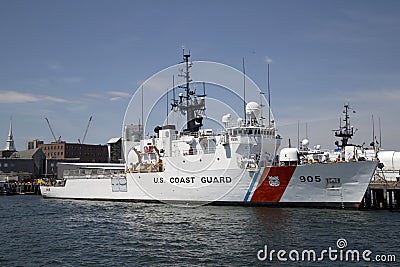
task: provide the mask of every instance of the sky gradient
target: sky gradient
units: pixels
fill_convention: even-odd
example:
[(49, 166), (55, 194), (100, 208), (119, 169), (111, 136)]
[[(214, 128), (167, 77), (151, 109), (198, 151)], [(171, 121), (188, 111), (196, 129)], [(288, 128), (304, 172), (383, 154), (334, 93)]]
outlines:
[(14, 138), (18, 150), (24, 150), (26, 141), (36, 138), (49, 142), (53, 139), (45, 121), (46, 116), (51, 123), (56, 135), (69, 142), (75, 142), (83, 136), (89, 117), (94, 116), (86, 137), (86, 143), (104, 144), (112, 137), (120, 136), (124, 113), (131, 97), (140, 84), (158, 71), (182, 61), (182, 45), (191, 50), (193, 60), (208, 60), (225, 64), (241, 70), (243, 56), (246, 62), (246, 74), (265, 90), (267, 82), (267, 61), (271, 65), (271, 107), (285, 146), (291, 137), (292, 145), (297, 139), (297, 123), (300, 122), (300, 138), (307, 136), (312, 144), (320, 144), (327, 148), (334, 148), (333, 129), (337, 128), (344, 103), (349, 102), (356, 111), (351, 122), (358, 130), (353, 142), (370, 144), (372, 137), (372, 114), (375, 119), (375, 132), (379, 139), (378, 118), (381, 122), (383, 149), (400, 151), (399, 132), (400, 96), (400, 1), (302, 1), (156, 1), (46, 0), (28, 1), (0, 0), (0, 150), (6, 146), (10, 115), (13, 119)]

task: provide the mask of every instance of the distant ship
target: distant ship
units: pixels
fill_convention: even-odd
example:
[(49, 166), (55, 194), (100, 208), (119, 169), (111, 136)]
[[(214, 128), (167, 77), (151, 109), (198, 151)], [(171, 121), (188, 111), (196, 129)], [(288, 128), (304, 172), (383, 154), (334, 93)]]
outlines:
[(269, 121), (265, 124), (261, 114), (261, 105), (255, 102), (248, 102), (245, 107), (246, 119), (238, 118), (233, 124), (229, 114), (221, 115), (224, 129), (217, 134), (208, 129), (202, 129), (206, 95), (196, 96), (190, 87), (189, 64), (190, 54), (184, 54), (186, 84), (182, 86), (184, 93), (180, 95), (180, 100), (173, 102), (173, 109), (186, 115), (186, 128), (179, 132), (174, 125), (165, 125), (156, 127), (154, 136), (142, 139), (133, 143), (125, 142), (126, 152), (126, 161), (123, 174), (111, 170), (95, 169), (89, 171), (72, 171), (54, 186), (41, 186), (42, 196), (46, 198), (57, 198), (107, 200), (152, 201), (189, 205), (206, 204), (248, 205), (299, 206), (345, 208), (357, 208), (362, 200), (365, 192), (378, 164), (377, 160), (367, 160), (361, 155), (354, 153), (349, 157), (348, 140), (354, 134), (347, 124), (348, 117), (346, 112), (346, 127), (342, 127), (335, 135), (342, 138), (342, 144), (334, 156), (322, 152), (308, 149), (308, 141), (303, 141), (301, 148), (284, 148), (276, 155), (282, 139), (277, 133), (275, 124)]

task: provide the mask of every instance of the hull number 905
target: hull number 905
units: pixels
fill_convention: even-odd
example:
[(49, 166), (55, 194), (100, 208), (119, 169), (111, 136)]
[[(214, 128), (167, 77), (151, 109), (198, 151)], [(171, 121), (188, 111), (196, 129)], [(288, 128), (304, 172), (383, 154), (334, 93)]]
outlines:
[(312, 176), (308, 175), (310, 176), (301, 176), (299, 177), (301, 182), (321, 182), (321, 177), (319, 176)]

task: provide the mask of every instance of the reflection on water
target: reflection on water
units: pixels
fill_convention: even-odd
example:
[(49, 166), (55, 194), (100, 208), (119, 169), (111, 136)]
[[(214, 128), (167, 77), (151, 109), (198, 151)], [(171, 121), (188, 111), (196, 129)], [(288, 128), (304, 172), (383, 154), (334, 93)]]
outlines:
[[(319, 251), (330, 246), (334, 247), (338, 238), (346, 238), (349, 247), (356, 249), (369, 249), (376, 252), (385, 252), (398, 253), (400, 258), (399, 233), (396, 229), (400, 214), (386, 211), (359, 211), (289, 208), (244, 207), (236, 206), (206, 206), (186, 208), (160, 204), (117, 202), (83, 201), (44, 199), (35, 196), (12, 196), (0, 198), (0, 210), (2, 218), (2, 236), (0, 260), (0, 266), (32, 265), (37, 266), (58, 265), (62, 266), (157, 265), (226, 265), (240, 266), (254, 264), (265, 264), (269, 262), (259, 262), (256, 253), (266, 245), (274, 249), (314, 249)], [(331, 266), (330, 262), (323, 262), (318, 265)]]

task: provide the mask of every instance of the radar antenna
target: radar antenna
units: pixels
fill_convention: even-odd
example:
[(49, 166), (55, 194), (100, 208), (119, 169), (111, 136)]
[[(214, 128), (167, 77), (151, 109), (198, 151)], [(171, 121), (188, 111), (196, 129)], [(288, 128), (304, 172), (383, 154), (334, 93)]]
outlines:
[(344, 115), (344, 119), (343, 120), (345, 124), (342, 126), (342, 119), (340, 119), (339, 124), (339, 128), (338, 130), (334, 130), (335, 132), (335, 136), (341, 138), (341, 143), (338, 142), (340, 141), (336, 141), (335, 144), (343, 149), (345, 146), (349, 145), (348, 142), (353, 136), (355, 132), (353, 128), (354, 127), (350, 125), (350, 119), (349, 110), (352, 110), (354, 114), (355, 113), (356, 113), (349, 105), (348, 103), (344, 105), (344, 109), (343, 111)]
[(198, 132), (203, 125), (203, 116), (201, 116), (205, 114), (205, 88), (203, 91), (204, 95), (196, 96), (195, 91), (190, 89), (190, 82), (192, 81), (190, 77), (190, 69), (193, 63), (189, 62), (190, 54), (190, 50), (187, 54), (183, 49), (183, 56), (185, 67), (185, 69), (180, 69), (181, 74), (177, 75), (185, 78), (185, 84), (177, 87), (185, 90), (185, 94), (179, 92), (179, 101), (174, 98), (172, 105), (173, 108), (177, 107), (177, 108), (182, 114), (186, 114), (186, 128), (183, 132), (192, 133)]

